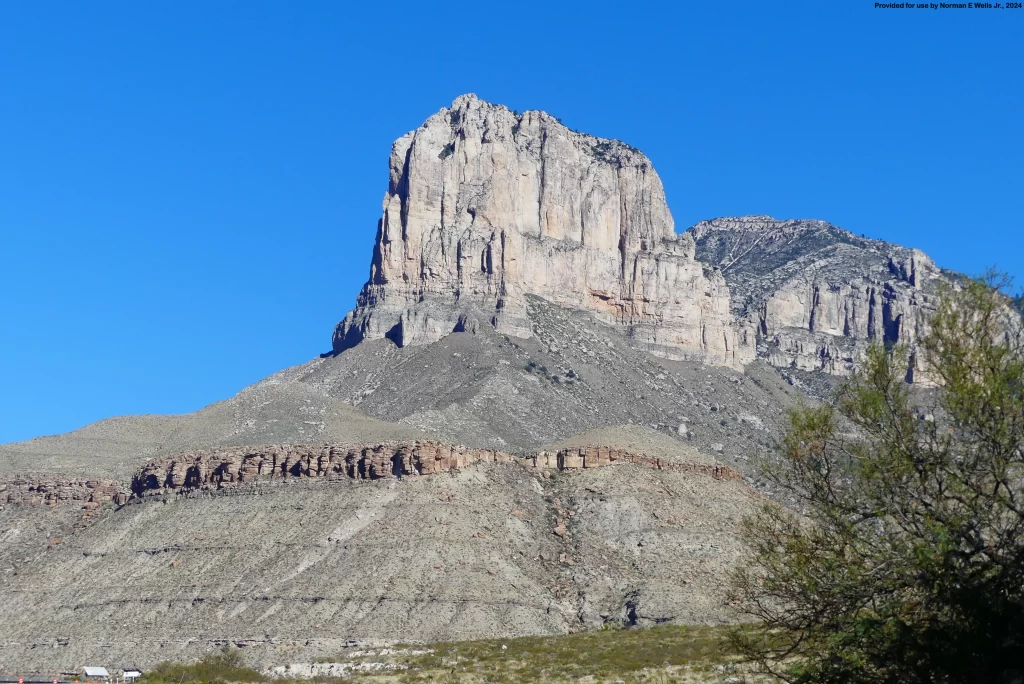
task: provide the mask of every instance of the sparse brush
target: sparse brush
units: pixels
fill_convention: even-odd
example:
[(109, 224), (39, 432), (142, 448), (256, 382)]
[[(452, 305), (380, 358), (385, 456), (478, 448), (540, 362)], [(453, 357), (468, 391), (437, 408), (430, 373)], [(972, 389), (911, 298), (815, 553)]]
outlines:
[(155, 684), (193, 682), (265, 682), (267, 677), (244, 665), (238, 650), (226, 647), (218, 653), (208, 654), (194, 664), (178, 664), (165, 661), (158, 664), (141, 678), (143, 682)]

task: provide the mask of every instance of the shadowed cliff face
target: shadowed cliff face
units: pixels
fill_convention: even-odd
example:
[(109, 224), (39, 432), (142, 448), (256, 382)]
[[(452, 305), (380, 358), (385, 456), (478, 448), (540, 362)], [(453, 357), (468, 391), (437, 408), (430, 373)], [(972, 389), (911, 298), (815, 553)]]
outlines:
[(0, 505), (8, 504), (41, 506), (54, 506), (68, 503), (75, 504), (94, 504), (97, 508), (102, 504), (109, 502), (123, 504), (128, 498), (120, 481), (106, 478), (84, 479), (9, 474), (0, 473)]
[(628, 328), (632, 337), (658, 355), (676, 359), (691, 358), (738, 368), (754, 358), (753, 331), (749, 325), (737, 325), (731, 317), (728, 288), (719, 273), (694, 260), (693, 239), (676, 235), (660, 180), (647, 157), (628, 145), (571, 131), (544, 112), (517, 113), (466, 95), (428, 119), (423, 126), (396, 141), (390, 158), (390, 179), (368, 280), (356, 307), (336, 329), (333, 346), (338, 352), (365, 339), (388, 337), (401, 346), (433, 342), (454, 331), (489, 325), (508, 335), (531, 337), (524, 296), (533, 293), (557, 305), (590, 311), (601, 320)]

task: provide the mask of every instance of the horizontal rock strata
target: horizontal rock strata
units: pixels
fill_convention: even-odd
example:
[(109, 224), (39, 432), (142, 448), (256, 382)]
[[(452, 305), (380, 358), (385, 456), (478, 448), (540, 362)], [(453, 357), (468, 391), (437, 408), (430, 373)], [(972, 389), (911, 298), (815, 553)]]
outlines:
[(82, 479), (39, 477), (16, 475), (0, 475), (0, 503), (20, 505), (40, 505), (53, 506), (66, 503), (87, 504), (101, 504), (109, 502), (120, 504), (127, 500), (128, 495), (122, 482), (111, 479)]
[(97, 509), (104, 503), (125, 504), (130, 497), (181, 491), (219, 489), (264, 478), (324, 478), (375, 479), (448, 473), (478, 463), (515, 463), (531, 469), (573, 470), (629, 463), (657, 469), (685, 472), (722, 479), (741, 478), (735, 470), (720, 464), (673, 462), (609, 447), (568, 448), (553, 452), (542, 451), (525, 457), (518, 457), (496, 450), (476, 449), (433, 442), (410, 442), (358, 446), (274, 445), (250, 449), (230, 449), (188, 452), (150, 461), (133, 476), (130, 489), (117, 480), (105, 479), (84, 480), (0, 475), (0, 504), (53, 506), (74, 503)]
[(517, 458), (501, 451), (469, 448), (432, 442), (408, 442), (353, 447), (347, 446), (274, 445), (255, 449), (236, 449), (190, 452), (148, 462), (133, 478), (130, 489), (136, 496), (190, 490), (216, 489), (269, 477), (377, 479), (451, 472), (476, 463), (516, 463), (529, 468), (566, 470), (603, 467), (617, 464), (630, 463), (653, 468), (686, 472), (722, 479), (735, 479), (741, 477), (737, 472), (721, 464), (678, 463), (608, 447), (571, 448)]
[(148, 462), (133, 478), (131, 488), (136, 495), (149, 491), (206, 488), (248, 482), (260, 477), (347, 477), (353, 479), (376, 479), (447, 472), (479, 462), (511, 463), (512, 456), (496, 450), (481, 450), (430, 442), (414, 442), (356, 446), (275, 445), (251, 449), (238, 449), (190, 452)]

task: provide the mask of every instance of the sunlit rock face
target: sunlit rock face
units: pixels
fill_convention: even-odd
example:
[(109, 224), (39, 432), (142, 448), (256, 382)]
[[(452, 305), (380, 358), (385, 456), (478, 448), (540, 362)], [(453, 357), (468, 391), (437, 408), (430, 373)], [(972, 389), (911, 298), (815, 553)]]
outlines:
[(542, 111), (518, 113), (467, 94), (394, 143), (390, 160), (390, 177), (368, 280), (354, 309), (336, 328), (333, 347), (338, 352), (363, 340), (388, 337), (400, 345), (431, 343), (454, 331), (472, 331), (485, 324), (514, 337), (532, 336), (524, 296), (534, 294), (558, 305), (589, 311), (602, 321), (628, 327), (632, 338), (654, 354), (740, 368), (755, 357), (754, 327), (747, 321), (737, 322), (731, 313), (729, 289), (720, 272), (695, 260), (693, 238), (676, 234), (660, 179), (646, 156), (625, 144), (572, 131)]
[[(762, 215), (703, 221), (687, 231), (695, 239), (699, 258), (718, 267), (731, 288), (733, 314), (758, 329), (758, 355), (776, 366), (846, 375), (854, 368), (866, 345), (873, 341), (891, 345), (903, 344), (912, 349), (925, 332), (941, 282), (954, 282), (921, 251), (855, 235), (820, 220), (778, 220)], [(920, 380), (919, 363), (914, 367)]]

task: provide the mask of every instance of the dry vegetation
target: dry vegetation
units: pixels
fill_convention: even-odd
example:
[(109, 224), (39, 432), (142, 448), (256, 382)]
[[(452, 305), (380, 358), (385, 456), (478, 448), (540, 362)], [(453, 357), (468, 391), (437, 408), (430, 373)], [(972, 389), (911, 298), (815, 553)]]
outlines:
[(432, 654), (409, 657), (408, 669), (390, 679), (402, 682), (449, 681), (456, 682), (563, 682), (576, 681), (611, 682), (713, 682), (734, 678), (738, 682), (743, 678), (734, 673), (736, 659), (728, 636), (733, 628), (693, 626), (661, 626), (648, 629), (591, 631), (565, 636), (486, 640), (432, 645)]
[[(762, 679), (749, 675), (738, 662), (729, 637), (734, 627), (680, 626), (670, 625), (646, 629), (590, 631), (571, 635), (453, 642), (363, 651), (321, 660), (321, 664), (342, 663), (357, 670), (343, 677), (315, 677), (317, 684), (338, 684), (345, 682), (413, 683), (418, 682), (503, 683), (526, 682), (648, 682), (653, 683), (758, 682)], [(181, 684), (185, 682), (289, 682), (289, 678), (273, 679), (242, 667), (237, 652), (209, 656), (192, 665), (162, 664), (144, 677), (147, 684)]]

